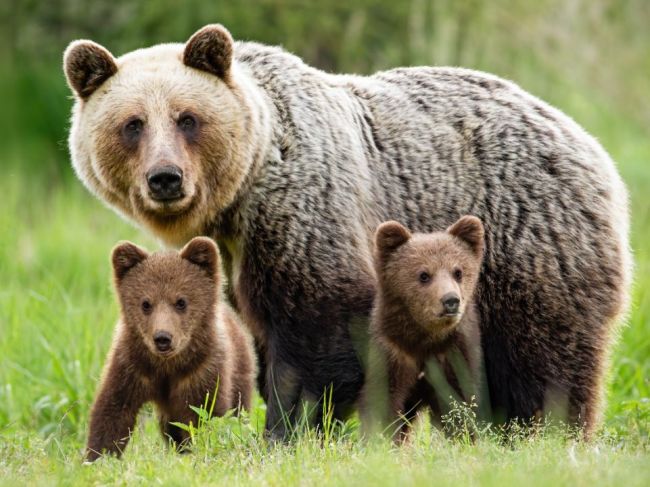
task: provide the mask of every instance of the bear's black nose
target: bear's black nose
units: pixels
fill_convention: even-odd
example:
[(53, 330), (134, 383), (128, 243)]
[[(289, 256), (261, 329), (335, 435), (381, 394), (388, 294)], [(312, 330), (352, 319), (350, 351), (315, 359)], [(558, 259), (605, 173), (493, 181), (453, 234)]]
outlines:
[(182, 196), (181, 190), (183, 173), (179, 167), (174, 165), (167, 165), (163, 166), (155, 166), (148, 171), (146, 175), (151, 197), (155, 200), (161, 201), (165, 201), (177, 199)]
[(441, 300), (444, 308), (445, 314), (454, 315), (458, 313), (459, 308), (460, 300), (457, 294), (453, 293), (448, 293), (443, 296)]
[(154, 334), (153, 338), (157, 349), (161, 352), (165, 352), (170, 350), (171, 346), (172, 336), (167, 332), (163, 331), (159, 331)]

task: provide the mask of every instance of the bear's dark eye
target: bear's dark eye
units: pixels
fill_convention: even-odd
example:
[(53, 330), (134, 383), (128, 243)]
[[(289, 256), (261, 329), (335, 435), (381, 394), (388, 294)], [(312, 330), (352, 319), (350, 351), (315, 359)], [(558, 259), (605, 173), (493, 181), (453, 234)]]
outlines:
[(431, 278), (430, 274), (425, 271), (421, 271), (418, 277), (420, 282), (423, 283), (427, 283), (429, 282)]
[(453, 276), (456, 281), (459, 282), (462, 280), (463, 274), (461, 269), (460, 268), (456, 268), (453, 272)]
[(187, 305), (185, 299), (181, 298), (177, 300), (175, 304), (175, 308), (179, 311), (183, 311), (186, 309)]
[(148, 300), (144, 300), (141, 305), (142, 309), (142, 311), (146, 314), (150, 313), (152, 309), (152, 305), (151, 304)]
[(141, 119), (137, 118), (130, 118), (124, 125), (122, 131), (123, 135), (127, 141), (132, 142), (137, 141), (140, 137), (143, 130), (144, 123)]
[(196, 128), (198, 123), (196, 118), (191, 114), (184, 114), (178, 119), (177, 125), (182, 131), (188, 133), (192, 133)]

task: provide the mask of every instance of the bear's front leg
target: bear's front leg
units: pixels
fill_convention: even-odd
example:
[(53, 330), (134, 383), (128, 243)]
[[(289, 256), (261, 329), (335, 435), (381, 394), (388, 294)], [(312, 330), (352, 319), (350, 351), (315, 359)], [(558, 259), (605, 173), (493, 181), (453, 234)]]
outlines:
[(120, 457), (127, 445), (136, 422), (137, 414), (145, 400), (138, 380), (128, 374), (124, 368), (112, 362), (102, 383), (100, 391), (92, 407), (90, 420), (88, 441), (86, 451), (86, 461), (92, 462), (104, 454), (113, 454)]
[(191, 439), (190, 433), (186, 430), (171, 423), (180, 423), (186, 425), (192, 424), (196, 428), (198, 424), (198, 415), (191, 410), (188, 405), (185, 411), (176, 411), (172, 413), (160, 410), (159, 415), (159, 424), (161, 433), (164, 439), (171, 442), (171, 444), (176, 451), (183, 452), (188, 450)]
[(418, 410), (422, 404), (422, 399), (418, 394), (416, 390), (416, 386), (418, 379), (418, 371), (415, 365), (406, 361), (394, 360), (390, 360), (388, 372), (389, 392), (388, 402), (390, 406), (391, 414), (389, 430), (393, 432), (392, 436), (395, 443), (402, 443), (408, 435), (412, 423), (416, 416)]
[[(363, 372), (352, 342), (349, 328), (352, 317), (367, 317), (371, 308), (375, 289), (365, 281), (350, 279), (334, 289), (323, 285), (305, 287), (303, 270), (313, 265), (318, 268), (317, 263), (305, 261), (305, 255), (291, 255), (292, 249), (287, 249), (279, 256), (275, 247), (268, 253), (268, 240), (264, 238), (265, 233), (259, 230), (250, 241), (250, 248), (246, 250), (238, 283), (237, 299), (246, 320), (257, 325), (264, 337), (264, 357), (262, 362), (266, 369), (262, 394), (268, 404), (264, 431), (271, 440), (285, 440), (294, 432), (294, 425), (302, 411), (298, 411), (301, 398), (307, 403), (314, 401), (321, 405), (325, 392), (330, 390), (334, 415), (344, 415), (357, 399), (363, 383)], [(361, 274), (352, 268), (348, 259), (340, 265), (347, 275)], [(331, 249), (313, 247), (313, 253), (323, 256)], [(322, 418), (316, 416), (308, 418), (310, 423)], [(336, 265), (330, 261), (329, 268)]]
[[(177, 426), (176, 423), (197, 428), (200, 420), (199, 416), (191, 407), (201, 407), (205, 402), (207, 396), (209, 405), (216, 393), (216, 400), (212, 414), (218, 417), (222, 416), (228, 411), (231, 400), (229, 395), (230, 383), (226, 377), (222, 380), (214, 378), (213, 374), (198, 374), (193, 377), (195, 383), (175, 388), (166, 400), (160, 400), (156, 401), (160, 431), (165, 441), (171, 442), (171, 446), (178, 452), (185, 452), (189, 451), (191, 435), (187, 428)], [(215, 384), (219, 384), (216, 390)]]
[(267, 354), (266, 360), (267, 364), (265, 386), (266, 384), (267, 409), (265, 423), (265, 433), (271, 441), (286, 441), (293, 432), (299, 399), (302, 391), (302, 379), (295, 368), (278, 356), (272, 357)]

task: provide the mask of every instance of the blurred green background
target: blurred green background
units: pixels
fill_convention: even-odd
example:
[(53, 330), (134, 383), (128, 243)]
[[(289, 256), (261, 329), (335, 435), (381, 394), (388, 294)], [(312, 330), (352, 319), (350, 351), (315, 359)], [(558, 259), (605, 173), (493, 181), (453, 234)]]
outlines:
[(111, 287), (108, 254), (115, 241), (128, 238), (155, 249), (157, 242), (121, 219), (95, 199), (75, 179), (68, 158), (66, 138), (72, 100), (61, 69), (62, 52), (72, 39), (90, 38), (106, 46), (115, 55), (161, 42), (183, 42), (204, 23), (221, 22), (239, 39), (278, 44), (304, 58), (306, 62), (328, 71), (366, 74), (400, 65), (456, 65), (488, 71), (517, 82), (525, 89), (565, 111), (601, 141), (613, 157), (630, 189), (636, 271), (633, 306), (614, 351), (605, 428), (618, 434), (646, 442), (650, 417), (650, 114), (650, 3), (646, 0), (491, 0), (412, 0), (228, 1), (204, 0), (141, 2), (115, 0), (102, 2), (75, 0), (12, 0), (0, 2), (0, 194), (2, 201), (0, 216), (0, 459), (7, 451), (1, 441), (9, 435), (23, 435), (26, 446), (39, 439), (64, 456), (80, 449), (85, 435), (86, 419), (117, 315)]
[(124, 0), (103, 1), (63, 0), (11, 0), (0, 3), (0, 72), (3, 114), (1, 130), (3, 150), (20, 151), (28, 144), (38, 146), (42, 157), (28, 161), (41, 171), (44, 165), (67, 167), (66, 155), (60, 150), (66, 134), (66, 123), (70, 103), (60, 68), (61, 53), (71, 39), (90, 38), (106, 46), (116, 55), (161, 42), (184, 42), (196, 29), (209, 22), (220, 22), (229, 28), (236, 39), (257, 41), (284, 46), (313, 65), (329, 71), (367, 73), (400, 65), (456, 65), (486, 70), (519, 83), (528, 90), (567, 111), (604, 141), (610, 152), (624, 150), (625, 134), (635, 130), (637, 137), (647, 137), (650, 124), (649, 78), (650, 74), (650, 3), (646, 0), (545, 0), (533, 2), (525, 0), (414, 0), (398, 1), (376, 0), (323, 0), (315, 2), (304, 0), (203, 0), (140, 2)]

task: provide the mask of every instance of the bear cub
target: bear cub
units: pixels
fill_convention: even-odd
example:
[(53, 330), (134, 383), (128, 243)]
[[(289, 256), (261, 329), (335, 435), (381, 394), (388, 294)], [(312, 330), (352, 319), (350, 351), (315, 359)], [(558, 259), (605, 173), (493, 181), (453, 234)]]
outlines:
[(118, 244), (112, 254), (114, 281), (121, 309), (121, 313), (97, 397), (91, 411), (86, 460), (93, 461), (105, 453), (120, 455), (127, 444), (139, 410), (145, 402), (155, 402), (162, 435), (172, 440), (177, 449), (183, 449), (190, 434), (170, 423), (176, 422), (197, 424), (198, 416), (189, 407), (203, 405), (207, 394), (217, 394), (213, 414), (221, 416), (230, 410), (250, 409), (256, 369), (252, 342), (230, 307), (220, 300), (219, 255), (215, 243), (206, 237), (193, 238), (180, 252), (160, 252), (151, 254), (129, 242)]
[[(370, 329), (371, 341), (380, 363), (369, 369), (362, 409), (375, 408), (385, 404), (388, 397), (388, 410), (383, 410), (378, 420), (396, 427), (394, 438), (398, 443), (406, 438), (411, 421), (422, 406), (429, 406), (434, 424), (440, 425), (441, 417), (449, 406), (449, 397), (468, 402), (478, 396), (481, 360), (480, 336), (478, 315), (474, 303), (474, 294), (483, 258), (484, 229), (480, 219), (465, 215), (445, 231), (426, 234), (412, 233), (399, 223), (392, 221), (382, 223), (375, 232), (375, 264), (377, 279), (377, 287)], [(365, 418), (372, 419), (366, 411)]]

